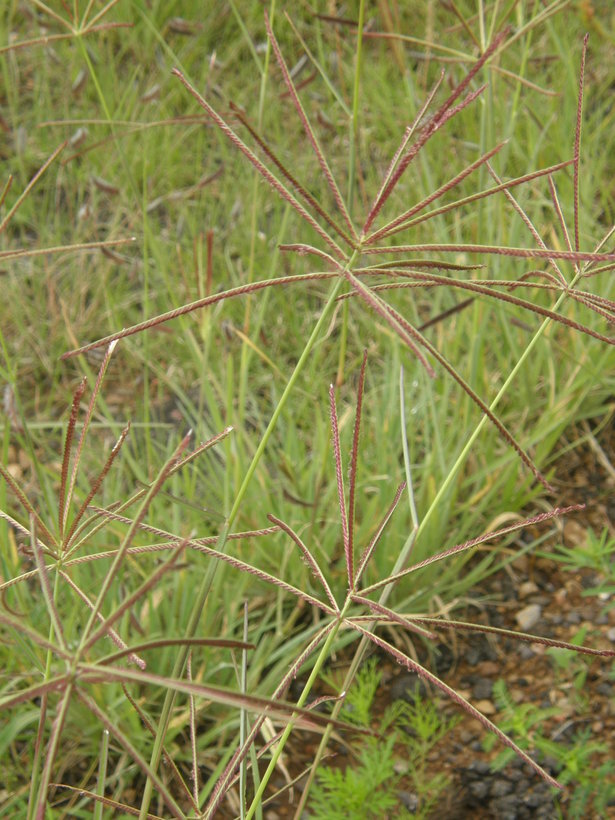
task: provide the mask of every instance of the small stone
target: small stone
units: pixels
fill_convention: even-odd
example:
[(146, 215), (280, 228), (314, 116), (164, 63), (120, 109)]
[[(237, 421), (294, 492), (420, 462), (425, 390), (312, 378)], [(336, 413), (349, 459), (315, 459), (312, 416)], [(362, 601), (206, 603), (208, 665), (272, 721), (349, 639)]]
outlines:
[(527, 644), (522, 644), (519, 648), (518, 653), (522, 660), (527, 660), (535, 656), (536, 653), (534, 652), (533, 645)]
[(427, 689), (423, 681), (414, 674), (410, 673), (402, 673), (395, 678), (389, 689), (389, 697), (392, 702), (399, 700), (403, 700), (407, 702), (414, 702), (419, 697), (423, 700), (428, 694)]
[(532, 594), (538, 592), (538, 586), (532, 581), (526, 581), (520, 585), (518, 592), (519, 598), (522, 599), (529, 597)]
[(464, 730), (460, 731), (460, 740), (463, 744), (468, 745), (471, 741), (475, 739), (475, 735), (474, 733), (464, 729)]
[(487, 775), (490, 771), (490, 765), (485, 761), (478, 759), (473, 761), (468, 768), (468, 772), (470, 772), (474, 775), (478, 775), (480, 776)]
[(491, 791), (491, 795), (494, 797), (502, 797), (508, 794), (512, 791), (513, 787), (512, 783), (510, 781), (498, 778), (492, 782)]
[(475, 702), (474, 705), (477, 709), (485, 715), (492, 715), (496, 713), (496, 709), (493, 703), (490, 700), (484, 699)]
[(488, 783), (482, 780), (481, 780), (471, 783), (469, 789), (473, 797), (479, 800), (483, 800), (488, 794), (489, 790)]
[(400, 775), (404, 775), (408, 773), (410, 767), (408, 761), (404, 760), (396, 760), (393, 765), (393, 768), (396, 774)]
[(498, 818), (498, 820), (521, 820), (521, 816), (519, 812), (518, 800), (516, 795), (506, 795), (493, 801), (490, 808), (493, 812), (492, 816)]
[(474, 683), (472, 690), (473, 697), (480, 700), (483, 700), (491, 698), (493, 686), (493, 682), (487, 678), (479, 677)]
[(398, 791), (398, 797), (400, 801), (407, 810), (413, 814), (417, 812), (419, 807), (419, 799), (417, 795), (411, 792), (405, 791)]
[(607, 633), (607, 637), (611, 642), (615, 642), (615, 627), (608, 629)]
[(518, 611), (515, 617), (520, 630), (526, 631), (532, 628), (540, 620), (542, 609), (538, 604), (531, 604)]
[(470, 647), (465, 655), (465, 659), (467, 663), (471, 666), (476, 666), (480, 660), (480, 651), (475, 647)]

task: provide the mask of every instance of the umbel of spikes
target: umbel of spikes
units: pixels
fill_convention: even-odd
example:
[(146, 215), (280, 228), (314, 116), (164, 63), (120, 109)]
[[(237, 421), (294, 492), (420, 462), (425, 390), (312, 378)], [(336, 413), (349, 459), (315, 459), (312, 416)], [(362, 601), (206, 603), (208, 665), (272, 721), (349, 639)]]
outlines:
[[(337, 412), (333, 385), (330, 389), (330, 412), (341, 535), (345, 559), (347, 591), (343, 602), (339, 603), (334, 596), (326, 575), (308, 544), (287, 524), (271, 514), (268, 519), (287, 535), (296, 546), (322, 595), (284, 585), (285, 589), (303, 601), (317, 607), (326, 617), (317, 634), (296, 660), (273, 694), (273, 698), (282, 697), (308, 657), (320, 649), (314, 668), (297, 703), (298, 708), (304, 706), (311, 686), (332, 648), (335, 636), (340, 628), (353, 630), (452, 700), (522, 758), (531, 768), (551, 785), (561, 787), (558, 782), (473, 705), (433, 673), (378, 634), (378, 627), (394, 625), (428, 639), (435, 639), (438, 629), (487, 633), (526, 642), (567, 649), (592, 656), (615, 657), (615, 651), (595, 649), (515, 631), (461, 621), (402, 614), (386, 605), (386, 590), (424, 567), (471, 550), (481, 544), (499, 539), (532, 525), (583, 509), (583, 505), (574, 505), (551, 510), (456, 545), (369, 584), (364, 584), (365, 575), (386, 527), (406, 489), (406, 482), (401, 483), (395, 493), (391, 504), (376, 527), (370, 541), (359, 554), (355, 540), (357, 468), (367, 357), (365, 352), (359, 377), (354, 426), (348, 472), (348, 493), (345, 488)], [(206, 817), (213, 817), (225, 793), (233, 782), (237, 769), (258, 736), (264, 717), (257, 720), (243, 744), (238, 747), (219, 780), (206, 811)], [(292, 729), (290, 724), (280, 735), (273, 759), (262, 779), (258, 797), (263, 794), (269, 777)], [(254, 568), (243, 567), (247, 571), (278, 586), (283, 586), (283, 581)], [(381, 593), (375, 601), (371, 597), (375, 593)]]
[[(100, 684), (121, 684), (129, 704), (152, 734), (156, 733), (142, 707), (130, 694), (126, 686), (153, 687), (188, 696), (193, 707), (195, 699), (204, 699), (235, 709), (296, 721), (305, 728), (324, 730), (331, 718), (277, 699), (266, 698), (221, 687), (202, 684), (183, 677), (166, 676), (150, 672), (145, 657), (152, 651), (168, 648), (189, 652), (204, 646), (246, 652), (256, 647), (247, 641), (196, 636), (167, 636), (134, 643), (123, 640), (117, 625), (128, 614), (135, 616), (147, 597), (188, 551), (213, 560), (225, 561), (233, 567), (269, 580), (271, 576), (216, 549), (218, 536), (184, 538), (146, 523), (147, 512), (169, 478), (232, 433), (230, 427), (186, 453), (192, 434), (185, 435), (152, 482), (123, 501), (102, 508), (93, 504), (130, 431), (126, 426), (79, 504), (76, 500), (78, 478), (97, 398), (116, 343), (110, 345), (104, 357), (77, 438), (76, 434), (87, 385), (84, 379), (75, 390), (68, 420), (59, 477), (58, 516), (56, 524), (46, 523), (15, 478), (0, 463), (0, 473), (25, 515), (26, 524), (2, 510), (0, 517), (28, 540), (35, 568), (0, 581), (0, 630), (47, 657), (43, 679), (26, 686), (18, 680), (13, 688), (7, 686), (0, 702), (0, 710), (24, 707), (24, 703), (36, 701), (41, 710), (36, 745), (42, 768), (32, 772), (32, 793), (37, 817), (44, 817), (53, 769), (66, 720), (75, 699), (98, 719), (115, 742), (133, 759), (163, 799), (172, 816), (183, 816), (168, 786), (148, 764), (100, 699)], [(38, 580), (49, 623), (32, 626), (7, 604), (12, 588)], [(116, 603), (111, 590), (129, 560), (157, 552), (167, 556), (152, 569), (144, 569), (135, 588)], [(111, 522), (114, 526), (112, 540), (121, 524), (127, 530), (117, 548), (98, 550), (96, 536)], [(95, 562), (107, 564), (93, 599), (82, 584), (84, 576), (90, 584), (91, 576), (78, 570)], [(163, 745), (176, 785), (198, 814), (199, 804)], [(278, 526), (228, 535), (229, 542), (273, 534)], [(92, 798), (115, 808), (131, 809), (92, 793)], [(154, 537), (155, 543), (134, 545), (138, 534)], [(80, 606), (84, 614), (75, 637), (75, 611)], [(276, 578), (280, 587), (291, 593), (300, 591)], [(193, 781), (197, 784), (198, 768), (195, 756), (193, 763)], [(335, 721), (338, 729), (352, 729), (346, 723)], [(195, 726), (191, 726), (193, 745), (196, 755)], [(51, 727), (45, 744), (47, 723)], [(115, 646), (109, 651), (109, 638)]]
[[(505, 45), (509, 29), (501, 30), (434, 113), (429, 113), (443, 81), (442, 73), (412, 122), (408, 125), (359, 228), (355, 223), (299, 95), (266, 13), (267, 35), (294, 110), (329, 191), (333, 208), (318, 201), (235, 105), (233, 109), (255, 146), (251, 148), (235, 128), (210, 104), (178, 69), (173, 71), (213, 123), (271, 187), (321, 239), (321, 248), (301, 242), (282, 246), (282, 250), (316, 258), (322, 270), (252, 282), (216, 293), (149, 319), (64, 354), (65, 358), (100, 347), (199, 309), (264, 289), (320, 280), (336, 280), (346, 287), (346, 293), (336, 293), (336, 297), (358, 299), (389, 326), (432, 377), (439, 366), (457, 382), (541, 483), (551, 489), (526, 452), (489, 407), (427, 335), (385, 300), (390, 289), (451, 288), (475, 297), (498, 300), (535, 314), (547, 322), (556, 322), (612, 345), (613, 338), (563, 314), (559, 309), (568, 297), (612, 323), (615, 319), (615, 303), (578, 287), (583, 280), (614, 269), (615, 253), (601, 252), (610, 234), (592, 251), (581, 251), (579, 237), (579, 173), (583, 91), (587, 37), (584, 43), (578, 95), (578, 111), (572, 159), (502, 182), (489, 163), (506, 143), (498, 144), (474, 160), (430, 194), (387, 220), (381, 219), (404, 174), (437, 133), (482, 94), (486, 85), (476, 85), (477, 77)], [(408, 242), (397, 245), (387, 244), (394, 235), (411, 233), (428, 220), (469, 207), (480, 200), (503, 194), (524, 219), (537, 247), (516, 247), (473, 244)], [(511, 193), (515, 187), (545, 176), (566, 244), (565, 249), (548, 248)], [(545, 263), (551, 270), (533, 269), (511, 279), (476, 279), (476, 272), (482, 265), (453, 263), (451, 255), (500, 256)], [(574, 169), (574, 239), (569, 238), (552, 175), (570, 165)], [(438, 200), (456, 191), (462, 181), (485, 166), (495, 182), (491, 187), (437, 206)], [(555, 300), (550, 309), (514, 293), (519, 290), (553, 292)], [(558, 264), (560, 260), (573, 263), (574, 275), (569, 281)], [(373, 258), (374, 264), (363, 264)]]

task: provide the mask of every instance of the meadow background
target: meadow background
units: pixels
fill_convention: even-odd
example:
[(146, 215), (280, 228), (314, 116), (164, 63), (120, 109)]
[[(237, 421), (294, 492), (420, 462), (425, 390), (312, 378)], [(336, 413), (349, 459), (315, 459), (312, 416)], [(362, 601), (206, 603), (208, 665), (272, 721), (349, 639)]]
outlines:
[[(284, 201), (273, 195), (171, 72), (177, 67), (225, 119), (238, 123), (232, 106), (242, 110), (293, 173), (328, 207), (332, 200), (266, 42), (262, 3), (120, 0), (115, 4), (8, 2), (0, 9), (0, 187), (14, 177), (0, 213), (0, 372), (5, 410), (0, 423), (2, 464), (25, 491), (43, 521), (56, 521), (63, 449), (73, 392), (86, 375), (85, 407), (101, 361), (100, 351), (61, 361), (67, 351), (215, 292), (265, 279), (319, 270), (312, 258), (280, 251), (280, 244), (318, 240)], [(365, 214), (403, 134), (444, 66), (443, 96), (507, 21), (512, 42), (480, 74), (488, 90), (433, 138), (409, 168), (389, 203), (394, 213), (423, 198), (501, 140), (509, 140), (492, 162), (499, 176), (507, 180), (572, 158), (583, 35), (589, 31), (579, 189), (580, 248), (592, 252), (613, 224), (615, 199), (614, 56), (615, 15), (609, 2), (486, 4), (382, 1), (365, 4), (365, 32), (408, 37), (363, 37), (356, 128), (353, 119), (357, 35), (358, 3), (292, 3), (269, 7), (276, 36), (328, 160), (354, 214)], [(431, 512), (413, 550), (416, 561), (521, 518), (580, 500), (559, 488), (549, 497), (491, 425), (485, 426), (458, 471), (451, 471), (482, 416), (475, 404), (445, 372), (432, 379), (385, 322), (353, 299), (336, 303), (311, 351), (235, 512), (234, 531), (259, 530), (270, 513), (295, 528), (327, 570), (333, 594), (341, 598), (347, 589), (331, 437), (328, 385), (335, 383), (343, 454), (350, 448), (359, 370), (366, 349), (368, 361), (357, 478), (355, 543), (366, 546), (405, 474), (403, 446), (407, 438), (417, 519)], [(330, 285), (313, 280), (221, 302), (118, 342), (91, 418), (74, 494), (80, 504), (129, 420), (131, 430), (95, 500), (105, 508), (152, 483), (190, 428), (195, 445), (232, 426), (233, 433), (167, 481), (148, 507), (147, 524), (184, 537), (218, 536), (232, 509), (274, 411), (323, 307)], [(550, 326), (498, 406), (498, 416), (555, 486), (560, 463), (579, 440), (580, 422), (611, 423), (615, 379), (613, 348), (568, 327)], [(424, 331), (486, 403), (491, 402), (540, 326), (541, 318), (505, 303), (478, 298), (456, 311), (468, 294), (445, 287), (388, 292), (386, 300)], [(241, 640), (247, 601), (249, 654), (244, 691), (268, 697), (320, 623), (309, 607), (250, 575), (221, 564), (199, 623), (199, 635)], [(127, 641), (182, 635), (191, 616), (206, 559), (188, 551), (116, 624)], [(493, 549), (428, 567), (397, 586), (391, 599), (399, 612), (456, 613), (476, 583), (511, 556)], [(503, 194), (422, 222), (411, 241), (532, 247), (535, 241)], [(30, 701), (13, 710), (0, 735), (3, 810), (19, 817), (34, 812), (31, 772), (42, 768), (36, 738), (41, 702)], [(91, 788), (100, 759), (101, 721), (78, 701), (67, 710), (52, 780)], [(239, 731), (239, 712), (228, 705), (200, 705), (197, 718), (203, 808)], [(232, 554), (302, 589), (314, 589), (310, 570), (283, 532), (233, 543)], [(3, 694), (9, 696), (51, 674), (43, 650), (8, 626), (0, 660)], [(152, 740), (118, 683), (92, 684), (92, 695), (148, 759)], [(566, 249), (545, 178), (513, 190), (549, 248)], [(35, 578), (3, 590), (2, 607), (44, 635), (49, 631), (49, 605)], [(373, 558), (370, 581), (389, 575), (413, 525), (413, 506), (404, 498)], [(225, 648), (203, 648), (193, 659), (192, 677), (203, 684), (237, 687), (238, 663)], [(138, 806), (143, 774), (124, 750), (111, 748), (107, 794)], [(1, 575), (6, 582), (35, 565), (22, 532), (0, 520)], [(124, 599), (160, 567), (158, 555), (131, 556), (108, 590), (107, 607)], [(458, 252), (450, 262), (489, 265), (479, 276), (513, 280), (547, 262)], [(184, 698), (171, 720), (167, 742), (178, 767), (190, 767), (189, 711)], [(66, 590), (54, 600), (69, 642), (79, 635), (87, 609)], [(112, 520), (82, 544), (82, 555), (118, 547), (127, 524)], [(109, 565), (93, 560), (73, 569), (75, 582), (95, 598)], [(60, 816), (70, 798), (72, 816), (91, 816), (92, 803), (56, 790), (46, 816)], [(570, 167), (554, 176), (567, 225), (573, 225), (573, 173)], [(484, 165), (443, 199), (461, 198), (493, 184)], [(156, 722), (165, 692), (135, 685), (133, 696)], [(561, 312), (608, 335), (608, 321), (571, 302)], [(0, 484), (0, 508), (28, 528), (28, 517), (5, 482)], [(177, 648), (163, 646), (155, 655), (155, 672), (170, 676)], [(612, 270), (585, 282), (596, 293), (613, 300)], [(67, 142), (13, 214), (9, 209), (62, 142)], [(355, 640), (351, 632), (342, 632), (337, 652)], [(530, 298), (547, 307), (552, 297), (539, 292)], [(55, 709), (50, 693), (47, 733)], [(401, 365), (405, 410), (400, 409)], [(140, 532), (134, 545), (152, 542)]]

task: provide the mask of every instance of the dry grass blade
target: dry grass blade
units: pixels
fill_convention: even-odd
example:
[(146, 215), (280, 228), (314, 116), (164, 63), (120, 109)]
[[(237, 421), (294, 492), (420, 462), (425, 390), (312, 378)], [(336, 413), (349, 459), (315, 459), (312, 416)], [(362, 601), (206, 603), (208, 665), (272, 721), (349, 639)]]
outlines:
[[(68, 144), (66, 140), (53, 152), (32, 178), (22, 193), (0, 222), (0, 234), (4, 232), (9, 223), (19, 208), (30, 193), (37, 182), (53, 162), (65, 148)], [(4, 190), (2, 199), (4, 200), (10, 186), (10, 178)], [(8, 252), (1, 252), (0, 257), (5, 258), (9, 255)]]
[(0, 195), (0, 209), (4, 204), (5, 200), (11, 188), (13, 180), (13, 176), (9, 174), (5, 186)]
[(51, 254), (57, 254), (63, 252), (69, 252), (99, 250), (104, 250), (107, 248), (133, 243), (137, 240), (133, 237), (122, 239), (78, 243), (71, 245), (63, 245), (44, 248), (0, 251), (0, 259), (4, 260), (31, 257), (45, 256)]

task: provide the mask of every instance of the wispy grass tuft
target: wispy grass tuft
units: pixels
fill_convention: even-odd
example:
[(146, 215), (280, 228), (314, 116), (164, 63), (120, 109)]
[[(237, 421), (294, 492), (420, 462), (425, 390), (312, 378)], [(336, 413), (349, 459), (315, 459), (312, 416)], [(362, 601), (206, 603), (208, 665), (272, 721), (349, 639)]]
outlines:
[[(258, 4), (213, 4), (196, 17), (188, 3), (173, 10), (90, 0), (58, 9), (36, 0), (27, 14), (19, 5), (0, 12), (0, 57), (14, 166), (0, 190), (0, 270), (11, 309), (0, 329), (0, 375), (7, 385), (0, 465), (0, 619), (7, 672), (0, 699), (10, 721), (0, 754), (8, 779), (6, 812), (33, 819), (50, 811), (116, 811), (135, 816), (215, 817), (224, 803), (247, 820), (284, 792), (301, 815), (334, 729), (360, 745), (369, 731), (346, 725), (341, 710), (367, 650), (375, 647), (455, 702), (552, 785), (560, 785), (512, 739), (409, 652), (409, 640), (428, 644), (451, 632), (483, 632), (608, 659), (614, 651), (475, 624), (450, 615), (457, 599), (500, 561), (498, 548), (524, 529), (582, 512), (575, 498), (552, 500), (557, 478), (550, 456), (566, 424), (602, 411), (611, 390), (614, 298), (608, 275), (615, 265), (608, 193), (601, 192), (602, 214), (591, 204), (589, 167), (609, 167), (606, 125), (600, 140), (586, 124), (581, 162), (582, 118), (598, 116), (590, 88), (613, 81), (593, 68), (584, 38), (578, 78), (542, 58), (554, 50), (569, 55), (577, 13), (558, 0), (541, 8), (429, 4), (425, 37), (404, 8), (358, 6), (357, 20), (314, 14), (296, 22)], [(285, 756), (297, 728), (319, 733), (320, 744), (307, 771), (288, 770)], [(334, 653), (348, 662), (340, 694), (319, 698), (319, 681)], [(271, 780), (278, 767), (287, 785), (276, 793)], [(483, 543), (494, 547), (467, 568)], [(291, 789), (307, 775), (300, 797)]]

